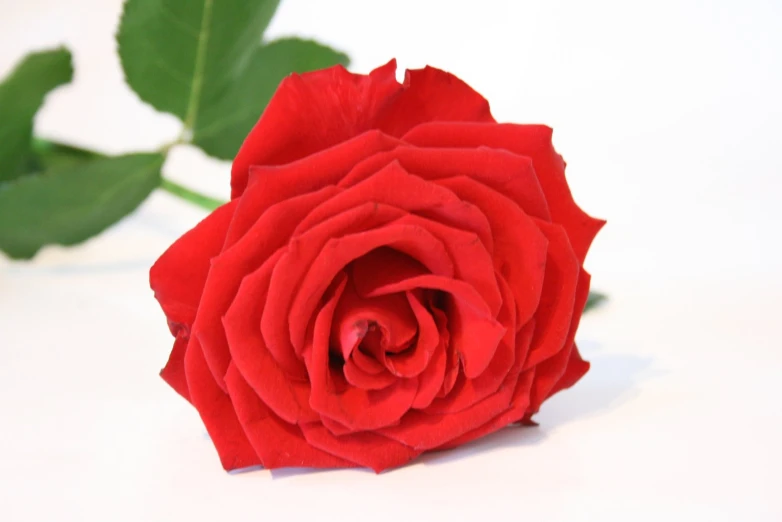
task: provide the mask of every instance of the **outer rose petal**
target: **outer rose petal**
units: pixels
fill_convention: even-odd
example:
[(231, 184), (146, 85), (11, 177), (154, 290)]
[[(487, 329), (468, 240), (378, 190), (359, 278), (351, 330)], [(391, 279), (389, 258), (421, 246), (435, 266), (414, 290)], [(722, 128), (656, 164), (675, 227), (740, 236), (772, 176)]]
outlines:
[[(332, 186), (317, 191), (293, 197), (271, 206), (242, 238), (242, 239), (213, 259), (192, 331), (199, 339), (207, 362), (219, 386), (225, 390), (224, 377), (230, 361), (229, 349), (221, 319), (233, 301), (243, 277), (259, 267), (280, 248), (285, 245), (290, 234), (295, 228), (298, 222), (313, 207), (333, 196), (337, 189)], [(300, 361), (294, 361), (288, 369), (294, 375), (304, 376), (304, 369)]]
[(191, 325), (194, 319), (210, 266), (210, 259), (220, 253), (229, 224), (237, 206), (236, 202), (231, 202), (218, 208), (170, 246), (155, 263), (150, 270), (150, 285), (163, 310), (170, 322)]
[(561, 227), (543, 222), (538, 223), (549, 241), (548, 258), (540, 303), (535, 315), (536, 328), (531, 347), (524, 366), (525, 370), (551, 357), (566, 346), (568, 334), (572, 329), (573, 320), (577, 321), (583, 307), (576, 309), (575, 304), (580, 267), (569, 243), (567, 235)]
[(549, 393), (549, 397), (550, 397), (560, 391), (568, 388), (574, 385), (590, 369), (590, 363), (582, 359), (580, 354), (576, 345), (574, 344), (571, 352), (569, 361), (564, 374)]
[(251, 444), (261, 460), (263, 466), (268, 469), (284, 467), (340, 468), (356, 466), (355, 464), (322, 451), (310, 445), (304, 437), (299, 427), (281, 420), (262, 402), (232, 364), (226, 375), (226, 381), (230, 395), (238, 417)]
[(401, 136), (420, 123), (435, 121), (455, 121), (494, 122), (488, 101), (464, 82), (455, 76), (442, 70), (427, 66), (423, 69), (407, 70), (403, 88), (379, 114), (376, 123), (377, 127), (385, 132), (394, 136)]
[(292, 74), (282, 81), (260, 119), (245, 140), (234, 161), (232, 169), (232, 198), (240, 197), (246, 186), (251, 165), (278, 165), (288, 163), (333, 146), (373, 128), (378, 112), (403, 88), (395, 79), (396, 64), (394, 60), (367, 75), (350, 74), (342, 65), (300, 75)]
[(340, 181), (339, 185), (345, 187), (354, 185), (374, 174), (377, 170), (396, 160), (408, 172), (425, 180), (431, 181), (459, 177), (467, 177), (494, 190), (510, 199), (531, 216), (550, 221), (551, 217), (546, 199), (530, 158), (513, 153), (506, 150), (483, 147), (461, 149), (457, 148), (426, 148), (406, 145), (372, 155), (361, 161)]
[(316, 208), (297, 226), (296, 236), (331, 216), (348, 209), (369, 201), (385, 204), (417, 214), (456, 228), (475, 233), (489, 252), (493, 251), (493, 245), (490, 226), (485, 217), (479, 209), (462, 201), (448, 189), (426, 181), (420, 177), (410, 174), (397, 162), (392, 160), (364, 178), (350, 185), (340, 182), (340, 187), (347, 188), (344, 192)]
[(513, 291), (516, 303), (516, 314), (515, 321), (522, 326), (532, 317), (539, 304), (544, 281), (548, 244), (548, 240), (533, 220), (510, 199), (471, 178), (461, 176), (454, 178), (441, 179), (438, 183), (450, 189), (460, 197), (482, 209), (490, 222), (495, 241), (494, 261), (496, 266)]
[(415, 449), (426, 450), (439, 446), (452, 439), (481, 426), (510, 407), (512, 395), (516, 387), (517, 375), (503, 384), (500, 390), (479, 402), (460, 412), (444, 414), (431, 414), (416, 410), (410, 411), (402, 420), (399, 425), (378, 430), (379, 434), (389, 437)]
[(301, 194), (315, 191), (330, 185), (335, 185), (358, 163), (365, 159), (398, 146), (401, 142), (378, 131), (368, 131), (342, 143), (288, 164), (277, 166), (260, 166), (254, 165), (250, 167), (248, 189), (243, 193), (230, 226), (226, 239), (226, 247), (233, 245), (255, 224), (260, 216), (272, 205)]
[(205, 361), (198, 340), (192, 337), (185, 356), (185, 370), (190, 390), (190, 399), (200, 415), (218, 453), (224, 469), (229, 470), (259, 465), (261, 462), (248, 440), (234, 410), (229, 396), (224, 393), (216, 383)]
[(514, 422), (519, 421), (523, 415), (529, 404), (529, 391), (533, 381), (535, 369), (524, 372), (518, 379), (513, 396), (511, 400), (511, 407), (487, 423), (458, 437), (447, 442), (435, 449), (441, 450), (453, 448), (461, 445), (499, 430)]
[(293, 378), (283, 370), (270, 352), (260, 331), (260, 317), (263, 310), (271, 272), (283, 252), (281, 249), (257, 270), (244, 278), (235, 299), (223, 317), (223, 322), (232, 360), (231, 364), (242, 374), (247, 382), (276, 415), (290, 423), (309, 422), (316, 420), (318, 416), (309, 406), (310, 386), (308, 380)]
[(582, 264), (593, 239), (605, 222), (590, 217), (574, 202), (564, 174), (565, 166), (562, 159), (553, 148), (551, 128), (539, 125), (489, 124), (475, 123), (446, 123), (435, 122), (419, 125), (403, 136), (403, 140), (415, 145), (430, 147), (436, 146), (470, 148), (484, 146), (505, 149), (531, 158), (542, 187), (548, 201), (551, 212), (552, 221), (564, 226), (579, 260)]
[[(574, 337), (588, 296), (590, 275), (581, 269), (579, 278), (586, 282), (577, 286), (574, 308), (575, 308), (574, 317), (563, 349), (555, 355), (536, 366), (536, 377), (531, 390), (531, 399), (527, 417), (538, 411), (542, 402), (554, 393), (571, 385), (587, 371), (589, 365), (580, 360), (580, 356), (575, 361), (572, 357), (572, 353), (575, 348)], [(569, 368), (571, 373), (566, 375)]]
[(371, 432), (364, 432), (335, 436), (319, 423), (301, 425), (302, 431), (307, 440), (314, 446), (327, 452), (372, 469), (377, 473), (389, 468), (401, 466), (418, 456), (423, 451), (414, 449), (395, 441)]
[(183, 328), (176, 336), (175, 342), (167, 363), (165, 367), (161, 370), (160, 375), (172, 388), (184, 398), (190, 402), (188, 385), (184, 368), (184, 361), (188, 343), (189, 343), (189, 337)]

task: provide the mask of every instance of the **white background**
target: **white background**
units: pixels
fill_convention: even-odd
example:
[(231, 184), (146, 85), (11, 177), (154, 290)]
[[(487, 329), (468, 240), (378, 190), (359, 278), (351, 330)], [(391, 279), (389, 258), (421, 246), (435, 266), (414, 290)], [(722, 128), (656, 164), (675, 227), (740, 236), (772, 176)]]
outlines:
[[(429, 64), (452, 71), (487, 96), (498, 120), (551, 124), (577, 200), (589, 213), (609, 220), (587, 260), (596, 287), (611, 294), (610, 304), (584, 319), (578, 338), (594, 369), (574, 388), (550, 400), (538, 416), (538, 429), (510, 428), (459, 450), (427, 456), (404, 468), (379, 475), (360, 470), (224, 473), (196, 413), (157, 377), (171, 344), (164, 318), (147, 285), (147, 269), (165, 247), (202, 217), (203, 213), (160, 192), (109, 232), (74, 249), (47, 248), (30, 264), (0, 259), (0, 521), (344, 520), (781, 520), (782, 362), (782, 246), (782, 4), (774, 1), (620, 1), (510, 0), (452, 1), (284, 0), (268, 36), (296, 34), (318, 38), (350, 53), (355, 71), (366, 72), (396, 55), (402, 68)], [(112, 41), (121, 0), (0, 0), (0, 76), (28, 51), (66, 42), (75, 54), (76, 80), (50, 97), (36, 123), (40, 134), (113, 153), (154, 149), (178, 135), (175, 119), (155, 113), (124, 86)], [(228, 194), (228, 164), (207, 159), (199, 151), (179, 148), (165, 166), (166, 175), (225, 198)]]

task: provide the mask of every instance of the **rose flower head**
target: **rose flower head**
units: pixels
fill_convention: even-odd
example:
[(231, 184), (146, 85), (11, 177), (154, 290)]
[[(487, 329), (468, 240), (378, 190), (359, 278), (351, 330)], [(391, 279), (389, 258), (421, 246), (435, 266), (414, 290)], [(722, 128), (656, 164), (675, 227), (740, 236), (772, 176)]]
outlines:
[(225, 469), (249, 467), (368, 467), (378, 471), (404, 464), (424, 452), (458, 446), (517, 422), (527, 423), (549, 396), (576, 383), (588, 369), (573, 340), (589, 291), (590, 276), (582, 267), (590, 244), (604, 222), (590, 217), (575, 204), (564, 175), (565, 164), (552, 145), (552, 129), (541, 125), (496, 124), (486, 100), (457, 77), (432, 67), (408, 71), (402, 84), (396, 80), (394, 60), (366, 75), (352, 74), (340, 66), (285, 78), (242, 146), (232, 166), (232, 198), (175, 242), (152, 267), (149, 279), (176, 341), (161, 377), (198, 410)]

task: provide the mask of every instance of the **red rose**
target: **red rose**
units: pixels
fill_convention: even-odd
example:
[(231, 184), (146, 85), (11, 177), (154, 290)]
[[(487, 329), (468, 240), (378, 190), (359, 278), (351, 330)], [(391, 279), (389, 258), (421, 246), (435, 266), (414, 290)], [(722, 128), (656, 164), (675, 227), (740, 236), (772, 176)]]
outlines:
[(453, 447), (519, 421), (528, 421), (547, 397), (574, 384), (589, 368), (576, 349), (574, 337), (589, 289), (589, 276), (582, 267), (589, 245), (604, 222), (589, 217), (574, 202), (564, 176), (564, 162), (552, 147), (551, 130), (545, 126), (496, 124), (485, 99), (451, 74), (432, 68), (408, 71), (403, 85), (396, 82), (394, 61), (364, 76), (337, 67), (285, 79), (233, 162), (231, 199), (172, 245), (151, 269), (151, 284), (177, 340), (161, 376), (199, 411), (226, 470), (262, 464), (265, 468), (366, 466), (378, 471), (407, 462), (425, 451)]

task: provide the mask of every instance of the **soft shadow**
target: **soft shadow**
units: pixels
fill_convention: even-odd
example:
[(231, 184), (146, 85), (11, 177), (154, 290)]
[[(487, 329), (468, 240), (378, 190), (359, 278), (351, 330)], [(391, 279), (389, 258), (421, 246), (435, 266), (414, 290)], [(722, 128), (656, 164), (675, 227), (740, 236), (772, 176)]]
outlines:
[(650, 369), (654, 359), (624, 354), (598, 354), (600, 348), (596, 343), (580, 342), (580, 350), (585, 359), (591, 362), (590, 371), (572, 388), (558, 393), (543, 404), (539, 413), (532, 419), (540, 424), (536, 427), (512, 425), (463, 446), (445, 451), (426, 453), (414, 462), (429, 465), (436, 465), (502, 449), (539, 444), (551, 433), (566, 423), (609, 414), (618, 407), (634, 399), (639, 393), (639, 383), (644, 380), (665, 373), (657, 369)]
[[(276, 469), (270, 470), (270, 474), (273, 480), (286, 479), (304, 475), (310, 476), (309, 475), (333, 472), (334, 471), (344, 471), (344, 469), (326, 468), (280, 468)], [(375, 475), (374, 471), (368, 468), (350, 468), (350, 471), (358, 473), (364, 473), (370, 475)]]
[(538, 444), (546, 438), (546, 432), (539, 427), (515, 425), (511, 425), (481, 438), (458, 447), (451, 449), (424, 453), (410, 464), (437, 465), (464, 459), (475, 455), (484, 454), (512, 447), (528, 446)]

